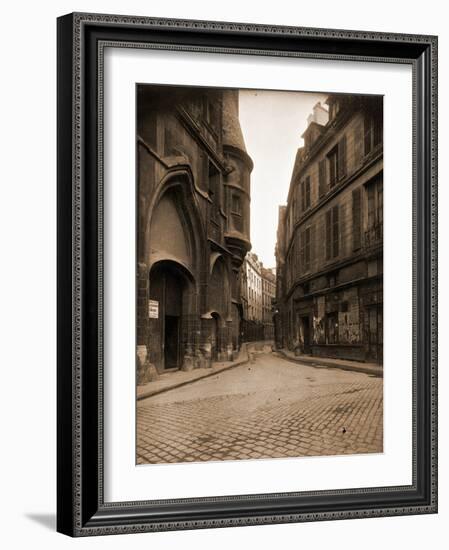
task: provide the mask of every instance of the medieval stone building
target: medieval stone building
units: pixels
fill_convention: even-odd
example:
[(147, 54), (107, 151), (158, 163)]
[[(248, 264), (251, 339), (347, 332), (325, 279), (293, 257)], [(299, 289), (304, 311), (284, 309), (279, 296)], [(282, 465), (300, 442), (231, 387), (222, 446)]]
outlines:
[(150, 372), (203, 367), (216, 360), (231, 360), (240, 344), (240, 323), (242, 309), (240, 301), (240, 267), (250, 246), (250, 177), (252, 162), (246, 152), (238, 116), (238, 91), (200, 88), (186, 88), (142, 85), (137, 89), (138, 234), (137, 261), (137, 334), (138, 382), (148, 380)]
[(303, 135), (305, 145), (298, 150), (289, 189), (287, 205), (280, 209), (277, 248), (277, 286), (275, 326), (277, 346), (290, 348), (297, 353), (367, 361), (382, 362), (383, 324), (383, 123), (382, 98), (377, 96), (330, 95), (327, 101), (328, 111), (317, 103)]

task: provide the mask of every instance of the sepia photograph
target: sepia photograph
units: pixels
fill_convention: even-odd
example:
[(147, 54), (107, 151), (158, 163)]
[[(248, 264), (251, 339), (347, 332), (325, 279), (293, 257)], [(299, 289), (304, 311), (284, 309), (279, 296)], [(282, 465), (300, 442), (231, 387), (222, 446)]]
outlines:
[(383, 453), (383, 96), (373, 95), (138, 84), (136, 90), (137, 263), (136, 268), (136, 461), (137, 465)]

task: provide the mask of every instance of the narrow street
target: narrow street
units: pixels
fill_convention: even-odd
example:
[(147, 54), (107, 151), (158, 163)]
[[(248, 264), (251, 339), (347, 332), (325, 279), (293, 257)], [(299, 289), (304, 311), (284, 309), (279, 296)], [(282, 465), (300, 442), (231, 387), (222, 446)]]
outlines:
[(143, 399), (137, 403), (137, 464), (167, 463), (308, 456), (383, 452), (382, 399), (382, 379), (368, 374), (346, 371), (336, 368), (322, 368), (294, 363), (281, 357), (265, 348), (265, 352), (255, 354), (251, 362), (171, 391)]

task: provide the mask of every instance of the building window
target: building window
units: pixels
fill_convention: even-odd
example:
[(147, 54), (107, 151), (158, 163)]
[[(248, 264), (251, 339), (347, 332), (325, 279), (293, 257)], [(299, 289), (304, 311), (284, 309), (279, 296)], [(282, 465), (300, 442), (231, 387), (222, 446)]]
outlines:
[(338, 144), (338, 167), (337, 174), (339, 180), (345, 177), (347, 168), (346, 164), (346, 137), (347, 136), (343, 135)]
[(327, 157), (328, 158), (329, 172), (329, 184), (331, 188), (336, 184), (337, 180), (338, 168), (338, 154), (337, 147), (334, 147), (329, 153)]
[(368, 185), (367, 189), (368, 197), (368, 229), (372, 228), (382, 223), (383, 221), (383, 184), (381, 180), (372, 184)]
[(231, 207), (232, 223), (234, 227), (237, 231), (242, 232), (243, 230), (243, 224), (242, 209), (241, 198), (239, 194), (233, 193), (231, 196)]
[(302, 233), (301, 238), (301, 247), (300, 251), (301, 261), (301, 270), (305, 272), (310, 269), (311, 252), (311, 227), (307, 227)]
[(382, 140), (383, 121), (380, 109), (379, 112), (373, 113), (365, 113), (364, 120), (364, 147), (365, 155), (367, 155), (373, 151), (381, 144)]
[(340, 180), (346, 176), (346, 136), (343, 136), (334, 148), (327, 154), (329, 169), (329, 184), (331, 188)]
[(325, 195), (326, 191), (326, 159), (322, 159), (319, 163), (319, 198), (323, 197)]
[(361, 207), (361, 188), (359, 188), (352, 191), (352, 227), (353, 249), (355, 251), (361, 248), (361, 228), (362, 222), (361, 218), (362, 214)]
[(339, 209), (338, 205), (330, 209), (326, 213), (326, 259), (329, 259), (337, 257), (339, 253)]
[(366, 238), (366, 243), (368, 247), (381, 241), (383, 236), (383, 181), (380, 179), (367, 185), (367, 208), (368, 214)]
[(310, 208), (311, 202), (310, 176), (307, 176), (301, 183), (302, 210), (303, 212)]
[(234, 193), (233, 195), (232, 193), (231, 212), (232, 214), (241, 216), (242, 214), (242, 210), (241, 199), (240, 195)]

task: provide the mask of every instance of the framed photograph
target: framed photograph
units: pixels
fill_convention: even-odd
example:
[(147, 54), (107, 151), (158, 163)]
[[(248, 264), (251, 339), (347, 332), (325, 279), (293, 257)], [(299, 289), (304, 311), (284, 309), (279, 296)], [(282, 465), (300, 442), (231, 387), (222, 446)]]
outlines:
[(80, 536), (430, 513), (437, 512), (437, 231), (437, 37), (78, 13), (58, 18), (58, 532)]

